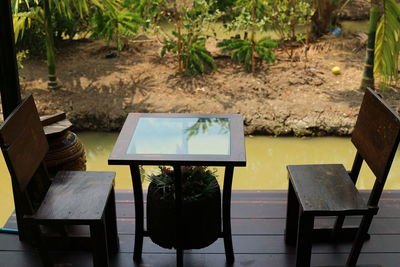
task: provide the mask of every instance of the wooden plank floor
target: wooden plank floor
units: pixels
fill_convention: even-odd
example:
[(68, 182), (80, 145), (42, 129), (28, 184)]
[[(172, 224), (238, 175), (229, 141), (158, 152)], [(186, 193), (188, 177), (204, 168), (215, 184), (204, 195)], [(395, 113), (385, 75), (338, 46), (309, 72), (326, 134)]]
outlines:
[[(232, 197), (232, 225), (234, 248), (236, 260), (233, 266), (256, 267), (260, 266), (283, 267), (294, 266), (295, 248), (284, 244), (285, 215), (286, 211), (286, 191), (234, 191)], [(386, 267), (400, 267), (400, 191), (385, 191), (381, 199), (379, 213), (375, 218), (370, 230), (371, 239), (365, 242), (359, 264), (380, 264)], [(116, 193), (119, 238), (121, 247), (120, 252), (111, 258), (111, 266), (115, 267), (136, 266), (154, 266), (159, 267), (176, 266), (174, 250), (168, 250), (161, 248), (154, 244), (147, 238), (145, 238), (142, 264), (134, 264), (132, 257), (134, 234), (134, 219), (133, 196), (131, 191), (123, 190)], [(35, 250), (27, 244), (21, 243), (16, 235), (8, 234), (0, 234), (0, 266), (14, 267), (27, 266), (33, 267), (40, 266), (40, 261)], [(214, 267), (225, 266), (225, 260), (223, 240), (220, 239), (206, 249), (185, 251), (184, 261), (185, 266), (196, 267)], [(349, 243), (333, 244), (318, 243), (313, 245), (312, 265), (323, 265), (328, 266), (344, 264), (351, 246)], [(90, 252), (75, 252), (52, 252), (56, 266), (92, 266)], [(11, 216), (6, 226), (15, 228), (15, 217)], [(317, 220), (316, 224), (326, 225), (332, 222), (329, 220)], [(348, 221), (350, 224), (358, 222), (358, 217)]]

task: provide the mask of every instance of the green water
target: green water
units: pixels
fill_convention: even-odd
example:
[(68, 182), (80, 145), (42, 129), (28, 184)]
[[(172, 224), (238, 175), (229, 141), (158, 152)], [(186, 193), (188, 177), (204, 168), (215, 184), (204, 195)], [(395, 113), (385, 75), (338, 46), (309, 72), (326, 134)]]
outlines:
[[(309, 164), (340, 163), (344, 164), (347, 169), (350, 169), (355, 154), (355, 150), (349, 138), (329, 137), (307, 138), (285, 137), (273, 137), (259, 136), (245, 138), (246, 146), (247, 167), (235, 167), (233, 189), (240, 190), (252, 190), (283, 189), (287, 189), (286, 165), (291, 164)], [(132, 188), (129, 169), (127, 166), (107, 166), (107, 160), (117, 136), (115, 133), (101, 133), (85, 132), (78, 135), (85, 145), (87, 154), (87, 170), (111, 170), (117, 172), (116, 184), (116, 188)], [(386, 188), (395, 189), (400, 189), (400, 157), (396, 157), (394, 162), (393, 167), (386, 184)], [(367, 168), (363, 168), (358, 183), (359, 188), (367, 189), (372, 187), (373, 179), (373, 175)], [(146, 168), (146, 172), (149, 173), (157, 169), (157, 166)], [(222, 177), (222, 170), (219, 170), (220, 180)], [(145, 187), (148, 181), (144, 181)]]
[[(285, 166), (289, 164), (307, 164), (340, 163), (344, 164), (346, 168), (350, 169), (355, 154), (355, 150), (352, 145), (349, 138), (328, 137), (308, 138), (284, 137), (245, 137), (246, 147), (247, 166), (235, 168), (233, 184), (233, 190), (248, 190), (287, 189), (287, 175)], [(84, 132), (78, 134), (85, 146), (87, 159), (87, 170), (106, 171), (116, 171), (116, 189), (131, 189), (132, 185), (128, 166), (108, 166), (107, 160), (118, 134), (114, 133)], [(0, 157), (0, 168), (1, 174), (0, 181), (0, 226), (4, 223), (13, 209), (13, 204), (10, 180), (3, 158)], [(400, 189), (400, 158), (397, 154), (386, 184), (386, 189)], [(357, 186), (361, 189), (371, 189), (373, 182), (373, 175), (367, 168), (363, 168)], [(157, 167), (148, 167), (145, 172), (149, 173), (157, 169)], [(219, 181), (222, 181), (222, 170), (218, 169)], [(149, 183), (144, 180), (144, 188)]]
[[(240, 33), (243, 38), (244, 31), (236, 30), (238, 31), (229, 31), (222, 25), (224, 24), (219, 22), (217, 23), (213, 23), (205, 32), (210, 36), (214, 36), (214, 35), (218, 38), (229, 38), (235, 35)], [(368, 21), (364, 20), (360, 21), (343, 21), (341, 22), (343, 29), (347, 32), (368, 32)], [(279, 35), (275, 31), (270, 28), (267, 31), (258, 33), (257, 36), (259, 38), (267, 36), (271, 37), (273, 39), (279, 39)], [(165, 24), (161, 26), (163, 32), (170, 35), (172, 31), (176, 30), (174, 24)], [(300, 25), (295, 28), (300, 33), (306, 33), (307, 29), (306, 25)]]

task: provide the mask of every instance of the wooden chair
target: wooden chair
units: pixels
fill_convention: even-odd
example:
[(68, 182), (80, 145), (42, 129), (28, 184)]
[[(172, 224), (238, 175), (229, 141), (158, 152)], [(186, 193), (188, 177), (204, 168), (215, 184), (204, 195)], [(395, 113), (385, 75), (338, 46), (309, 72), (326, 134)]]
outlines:
[[(334, 227), (329, 232), (334, 239), (339, 237), (341, 233), (349, 236), (356, 229), (353, 246), (345, 266), (355, 266), (374, 215), (378, 213), (378, 202), (399, 143), (400, 135), (400, 117), (386, 105), (384, 101), (372, 89), (367, 89), (364, 96), (351, 140), (357, 151), (351, 171), (347, 172), (342, 164), (304, 165), (287, 165), (289, 181), (285, 240), (289, 244), (297, 244), (296, 251), (296, 266), (310, 266), (312, 242), (313, 237), (324, 235), (324, 230), (314, 229), (314, 216), (337, 216)], [(363, 198), (355, 186), (363, 161), (365, 161), (376, 177), (374, 185), (367, 203)], [(348, 229), (342, 227), (346, 215), (362, 215), (361, 223), (358, 228)]]
[(52, 261), (49, 256), (44, 240), (43, 229), (49, 226), (55, 226), (61, 228), (67, 225), (88, 225), (90, 229), (90, 237), (94, 266), (108, 266), (108, 251), (117, 251), (119, 246), (116, 223), (114, 184), (115, 172), (89, 172), (63, 171), (58, 173), (53, 181), (49, 181), (48, 188), (43, 200), (33, 201), (32, 196), (35, 192), (31, 192), (34, 186), (32, 178), (38, 174), (47, 176), (46, 166), (42, 162), (48, 150), (48, 145), (38, 113), (32, 96), (29, 96), (18, 106), (0, 127), (0, 142), (4, 157), (11, 176), (17, 215), (19, 229), (33, 233), (33, 240), (38, 246), (40, 255), (45, 266), (52, 266)]

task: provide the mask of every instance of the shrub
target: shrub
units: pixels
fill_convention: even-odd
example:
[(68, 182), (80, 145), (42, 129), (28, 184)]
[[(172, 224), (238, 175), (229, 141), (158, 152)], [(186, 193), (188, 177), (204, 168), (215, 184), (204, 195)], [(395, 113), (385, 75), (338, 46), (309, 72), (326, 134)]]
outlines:
[(210, 13), (215, 1), (211, 0), (194, 0), (189, 3), (167, 0), (159, 5), (163, 17), (174, 24), (175, 29), (170, 35), (165, 33), (164, 45), (160, 56), (164, 56), (166, 52), (170, 52), (176, 54), (178, 58), (178, 71), (183, 72), (189, 75), (194, 75), (203, 73), (207, 71), (216, 69), (213, 59), (209, 51), (207, 51), (205, 44), (208, 37), (206, 33), (212, 23), (220, 16), (220, 12)]
[(251, 62), (254, 52), (259, 57), (261, 61), (268, 63), (273, 63), (276, 57), (274, 53), (269, 49), (277, 47), (276, 42), (272, 40), (268, 37), (265, 37), (256, 42), (255, 40), (254, 45), (250, 40), (232, 39), (226, 39), (218, 43), (217, 46), (221, 48), (221, 52), (233, 52), (231, 57), (243, 63), (247, 71), (251, 71), (252, 64)]
[(257, 32), (266, 30), (266, 26), (270, 21), (266, 15), (269, 8), (269, 4), (267, 1), (259, 0), (237, 0), (237, 5), (242, 8), (241, 12), (232, 22), (229, 27), (233, 30), (240, 29), (250, 33), (250, 39), (245, 38), (244, 40), (238, 39), (225, 39), (217, 44), (218, 47), (222, 48), (221, 52), (233, 52), (231, 57), (237, 59), (243, 63), (247, 71), (254, 72), (256, 65), (256, 60), (255, 56), (258, 55), (261, 60), (268, 63), (271, 63), (275, 61), (275, 56), (270, 48), (276, 47), (276, 43), (267, 37), (257, 40), (256, 35)]

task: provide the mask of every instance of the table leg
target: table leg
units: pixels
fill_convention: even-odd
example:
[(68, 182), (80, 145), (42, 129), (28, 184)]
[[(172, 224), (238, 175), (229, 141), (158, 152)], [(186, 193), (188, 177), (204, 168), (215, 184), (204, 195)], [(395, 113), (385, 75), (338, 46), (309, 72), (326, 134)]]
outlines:
[(285, 242), (288, 244), (294, 245), (296, 244), (297, 236), (298, 222), (299, 210), (299, 204), (292, 184), (289, 178), (288, 194), (287, 199), (287, 214), (286, 219), (285, 238)]
[(181, 166), (173, 166), (174, 170), (175, 178), (175, 193), (176, 215), (176, 257), (177, 257), (176, 261), (177, 267), (179, 267), (183, 266), (183, 238), (182, 234), (183, 230), (183, 224), (182, 220), (183, 206), (182, 185), (182, 181)]
[(223, 211), (223, 233), (225, 252), (226, 256), (226, 260), (228, 264), (232, 264), (234, 261), (234, 254), (232, 242), (231, 223), (231, 199), (232, 183), (233, 177), (234, 167), (228, 165), (225, 169), (224, 179), (223, 194), (223, 201), (222, 205)]
[(135, 262), (141, 262), (143, 244), (144, 232), (144, 214), (143, 193), (141, 179), (139, 167), (138, 165), (130, 165), (130, 169), (134, 193), (135, 213), (135, 236), (134, 253), (133, 258)]

